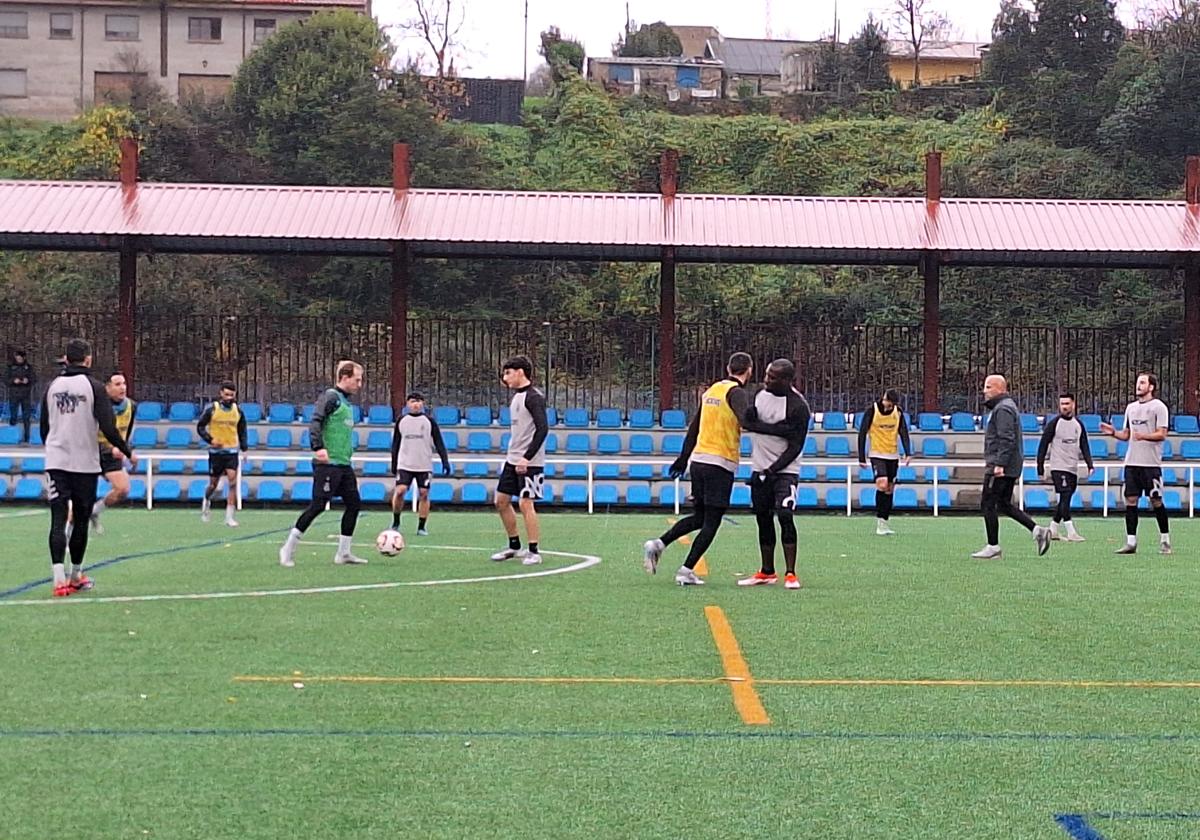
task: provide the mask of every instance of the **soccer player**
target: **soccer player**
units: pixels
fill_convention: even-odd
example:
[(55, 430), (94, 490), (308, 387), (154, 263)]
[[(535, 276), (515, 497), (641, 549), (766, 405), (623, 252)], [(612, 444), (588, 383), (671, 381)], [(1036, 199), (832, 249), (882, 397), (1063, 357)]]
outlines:
[(98, 433), (111, 445), (114, 459), (120, 455), (133, 460), (133, 453), (116, 427), (111, 401), (100, 382), (90, 376), (92, 353), (90, 344), (81, 338), (69, 340), (66, 349), (67, 368), (49, 384), (41, 404), (40, 429), (45, 445), (45, 460), (50, 483), (49, 492), (51, 518), (49, 541), (53, 578), (53, 596), (63, 597), (92, 588), (93, 583), (83, 572), (89, 529), (84, 527), (75, 528), (70, 536), (71, 574), (67, 579), (64, 563), (68, 540), (65, 529), (69, 506), (78, 511), (91, 511), (95, 502), (100, 462), (97, 441)]
[(1071, 501), (1078, 484), (1077, 469), (1081, 458), (1086, 462), (1089, 477), (1095, 470), (1085, 429), (1076, 416), (1076, 403), (1073, 393), (1064, 393), (1059, 395), (1059, 413), (1046, 424), (1039, 445), (1037, 456), (1037, 472), (1039, 479), (1044, 478), (1046, 456), (1049, 451), (1051, 478), (1057, 497), (1057, 503), (1050, 528), (1050, 540), (1061, 540), (1059, 528), (1064, 527), (1066, 541), (1081, 542), (1085, 539), (1076, 531), (1071, 512)]
[(239, 527), (235, 517), (238, 467), (241, 454), (247, 451), (247, 427), (245, 418), (236, 400), (236, 384), (230, 381), (220, 383), (218, 400), (206, 407), (197, 424), (197, 432), (209, 448), (209, 482), (202, 501), (201, 520), (206, 523), (210, 521), (211, 500), (224, 475), (227, 489), (225, 523), (227, 527)]
[(443, 475), (450, 474), (450, 464), (439, 426), (431, 415), (425, 412), (425, 397), (417, 391), (407, 395), (407, 413), (396, 421), (393, 432), (391, 450), (391, 470), (396, 479), (396, 485), (392, 500), (393, 519), (391, 528), (399, 530), (405, 495), (410, 485), (415, 484), (418, 494), (418, 536), (429, 536), (426, 526), (430, 510), (429, 495), (435, 448), (440, 457)]
[(1160, 554), (1172, 555), (1169, 531), (1169, 520), (1163, 502), (1162, 458), (1163, 442), (1167, 438), (1169, 426), (1169, 413), (1167, 407), (1157, 396), (1158, 379), (1153, 373), (1140, 373), (1136, 381), (1135, 389), (1136, 400), (1128, 405), (1125, 412), (1125, 427), (1118, 432), (1111, 424), (1101, 423), (1101, 432), (1129, 442), (1125, 458), (1125, 497), (1126, 544), (1117, 550), (1115, 554), (1135, 554), (1137, 549), (1138, 503), (1143, 494), (1149, 497), (1160, 532)]
[[(531, 384), (532, 364), (526, 356), (515, 356), (504, 363), (501, 377), (504, 384), (514, 393), (510, 403), (511, 431), (507, 456), (497, 486), (494, 501), (508, 538), (508, 547), (492, 555), (492, 561), (502, 561), (520, 556), (524, 565), (535, 565), (543, 562), (539, 550), (540, 527), (534, 503), (543, 497), (545, 442), (548, 432), (545, 396)], [(512, 503), (515, 496), (527, 531), (528, 551), (522, 551), (516, 516)]]
[(899, 466), (901, 462), (900, 445), (904, 449), (903, 464), (907, 466), (911, 457), (912, 449), (907, 421), (899, 405), (899, 392), (895, 389), (887, 389), (881, 398), (866, 409), (863, 415), (858, 436), (858, 451), (860, 467), (867, 468), (867, 443), (870, 442), (870, 462), (875, 477), (877, 521), (876, 534), (881, 536), (894, 535), (889, 523)]
[[(97, 501), (91, 510), (90, 519), (91, 526), (98, 535), (104, 533), (100, 518), (103, 512), (125, 500), (129, 495), (131, 483), (121, 459), (113, 456), (112, 448), (101, 431), (98, 435), (100, 469), (105, 479), (109, 482), (110, 490), (103, 499)], [(125, 441), (130, 442), (135, 418), (136, 402), (127, 397), (127, 384), (125, 376), (119, 372), (111, 373), (105, 383), (105, 390), (112, 407), (116, 427)]]
[[(738, 581), (739, 586), (768, 585), (776, 583), (775, 560), (776, 535), (774, 518), (779, 521), (779, 539), (782, 544), (786, 569), (784, 583), (786, 589), (801, 589), (801, 583), (796, 573), (797, 537), (794, 516), (800, 459), (808, 432), (811, 413), (806, 400), (794, 387), (795, 367), (789, 359), (777, 359), (767, 367), (763, 388), (757, 391), (746, 414), (744, 428), (751, 434), (753, 471), (750, 480), (752, 507), (756, 518), (761, 559), (760, 572)], [(760, 424), (783, 424), (788, 432), (785, 436), (755, 432)]]
[(986, 377), (983, 389), (985, 404), (991, 413), (985, 433), (985, 470), (981, 503), (987, 538), (987, 546), (970, 556), (976, 559), (998, 559), (1003, 556), (999, 543), (999, 514), (1005, 514), (1032, 532), (1039, 556), (1044, 555), (1050, 546), (1049, 529), (1038, 525), (1022, 510), (1012, 504), (1012, 493), (1023, 468), (1023, 444), (1019, 413), (1015, 404), (1008, 392), (1007, 382), (1003, 376), (993, 374)]
[(314, 471), (312, 500), (296, 521), (279, 553), (280, 566), (294, 567), (294, 551), (304, 533), (333, 498), (341, 496), (344, 506), (340, 535), (334, 561), (338, 565), (367, 564), (367, 560), (351, 554), (352, 540), (361, 506), (357, 478), (352, 465), (354, 416), (349, 398), (360, 391), (363, 380), (363, 367), (352, 361), (340, 361), (336, 367), (336, 386), (327, 390), (317, 402), (310, 425), (310, 445), (313, 451)]

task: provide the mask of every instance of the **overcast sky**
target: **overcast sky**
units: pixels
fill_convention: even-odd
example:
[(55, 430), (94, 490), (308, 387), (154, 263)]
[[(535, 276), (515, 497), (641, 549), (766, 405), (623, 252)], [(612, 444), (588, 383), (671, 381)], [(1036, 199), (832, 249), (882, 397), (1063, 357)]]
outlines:
[[(767, 37), (768, 21), (774, 38), (815, 39), (832, 33), (836, 7), (843, 39), (850, 37), (872, 11), (884, 21), (890, 21), (891, 0), (689, 0), (629, 0), (629, 14), (636, 23), (647, 23), (662, 20), (673, 25), (713, 25), (726, 37)], [(521, 78), (525, 0), (450, 0), (455, 10), (465, 7), (466, 20), (459, 37), (463, 47), (455, 62), (460, 75), (502, 78)], [(537, 54), (538, 34), (552, 24), (583, 42), (589, 56), (611, 55), (611, 45), (625, 25), (626, 2), (617, 0), (528, 0), (529, 16), (528, 70), (532, 71), (542, 60)], [(947, 15), (964, 40), (989, 41), (991, 25), (1000, 4), (998, 0), (928, 0), (930, 6)], [(376, 16), (385, 28), (412, 18), (413, 0), (372, 0)], [(388, 29), (402, 55), (422, 52), (420, 43), (393, 29)], [(1133, 19), (1133, 9), (1155, 0), (1122, 0), (1118, 4), (1127, 22)], [(440, 7), (446, 0), (431, 0)]]

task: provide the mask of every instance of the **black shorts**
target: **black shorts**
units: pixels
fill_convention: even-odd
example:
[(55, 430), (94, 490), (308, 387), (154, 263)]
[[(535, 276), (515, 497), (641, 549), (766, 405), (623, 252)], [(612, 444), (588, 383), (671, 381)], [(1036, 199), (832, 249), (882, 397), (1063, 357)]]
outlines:
[(986, 505), (989, 500), (994, 500), (999, 504), (1011, 504), (1014, 491), (1017, 481), (1017, 477), (997, 476), (989, 470), (984, 476), (982, 488), (982, 504)]
[(510, 497), (527, 498), (540, 501), (543, 497), (544, 475), (544, 468), (540, 466), (528, 466), (524, 474), (518, 474), (514, 465), (506, 462), (499, 477), (496, 489), (497, 494), (504, 494)]
[(759, 480), (759, 475), (756, 471), (751, 478), (751, 496), (752, 508), (755, 514), (770, 514), (774, 512), (791, 512), (795, 510), (798, 476), (793, 474), (776, 474), (764, 480)]
[(111, 453), (112, 447), (100, 446), (100, 473), (106, 474), (123, 470), (123, 463), (122, 459), (117, 459), (113, 457)]
[(1143, 495), (1153, 499), (1161, 499), (1163, 494), (1163, 486), (1162, 471), (1160, 467), (1131, 466), (1125, 468), (1124, 498), (1130, 498), (1139, 497)]
[(352, 466), (326, 464), (314, 464), (313, 483), (313, 504), (322, 505), (339, 496), (344, 502), (357, 504), (360, 500), (357, 478)]
[(1052, 483), (1056, 492), (1061, 495), (1064, 494), (1072, 494), (1076, 491), (1078, 484), (1078, 478), (1075, 472), (1061, 471), (1056, 470), (1051, 472)]
[(79, 473), (53, 469), (48, 471), (49, 484), (48, 497), (51, 507), (60, 506), (64, 508), (70, 502), (79, 517), (79, 511), (85, 511), (84, 516), (89, 515), (96, 500), (98, 484), (98, 475), (90, 473)]
[(410, 486), (415, 485), (418, 489), (427, 490), (431, 484), (431, 471), (411, 471), (400, 469), (396, 475), (396, 482), (397, 486)]
[(235, 453), (220, 453), (210, 452), (208, 457), (209, 459), (209, 475), (212, 477), (220, 477), (227, 471), (237, 471), (239, 456)]
[(734, 481), (734, 473), (720, 466), (692, 462), (689, 467), (691, 479), (691, 494), (695, 508), (728, 509)]
[(895, 482), (898, 473), (899, 463), (898, 459), (873, 458), (870, 461), (874, 473), (875, 479), (886, 478), (888, 482)]

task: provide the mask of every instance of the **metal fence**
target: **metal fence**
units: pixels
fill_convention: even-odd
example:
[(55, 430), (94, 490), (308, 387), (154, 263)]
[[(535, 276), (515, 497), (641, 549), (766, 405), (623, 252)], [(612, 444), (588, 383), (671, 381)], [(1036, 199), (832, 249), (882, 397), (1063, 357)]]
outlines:
[[(408, 322), (408, 383), (441, 404), (501, 406), (508, 398), (498, 378), (501, 363), (514, 354), (528, 355), (552, 406), (568, 407), (658, 408), (658, 323), (651, 319), (623, 319), (554, 323), (532, 320), (414, 318)], [(167, 401), (209, 399), (222, 379), (234, 380), (245, 402), (309, 402), (331, 380), (337, 359), (355, 359), (366, 367), (363, 403), (389, 402), (391, 325), (333, 318), (199, 315), (144, 312), (139, 314), (137, 398)], [(943, 411), (980, 411), (980, 386), (986, 373), (1004, 372), (1023, 411), (1051, 411), (1061, 390), (1075, 391), (1082, 411), (1120, 411), (1131, 397), (1136, 372), (1150, 369), (1159, 375), (1164, 400), (1173, 407), (1182, 403), (1183, 336), (1162, 330), (1041, 327), (950, 327), (941, 329), (940, 403)], [(676, 332), (674, 405), (690, 411), (704, 387), (722, 375), (726, 358), (737, 349), (752, 354), (760, 371), (771, 359), (783, 357), (796, 361), (802, 388), (816, 411), (858, 411), (887, 386), (899, 389), (912, 409), (921, 403), (923, 335), (920, 326), (728, 322), (679, 323)], [(116, 313), (0, 313), (0, 348), (28, 348), (43, 383), (55, 372), (53, 362), (68, 338), (81, 335), (93, 342), (97, 371), (109, 371), (116, 365)]]

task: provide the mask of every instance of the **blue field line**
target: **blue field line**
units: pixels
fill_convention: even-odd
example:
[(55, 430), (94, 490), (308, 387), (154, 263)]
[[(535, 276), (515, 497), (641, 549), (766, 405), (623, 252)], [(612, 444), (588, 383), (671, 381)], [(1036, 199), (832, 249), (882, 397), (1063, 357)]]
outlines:
[[(266, 727), (257, 729), (191, 728), (148, 728), (126, 729), (104, 728), (64, 729), (0, 729), (0, 738), (22, 739), (90, 737), (132, 738), (143, 737), (281, 737), (400, 738), (424, 739), (454, 738), (621, 740), (674, 740), (796, 741), (813, 740), (998, 742), (1002, 741), (1063, 742), (1083, 741), (1125, 743), (1134, 742), (1157, 743), (1200, 742), (1200, 734), (1093, 734), (1083, 735), (1044, 733), (896, 733), (793, 731), (695, 731), (686, 730), (634, 731), (572, 730), (447, 730), (410, 729), (296, 729)], [(1084, 817), (1079, 814), (1062, 814), (1063, 818)], [(1166, 819), (1167, 815), (1154, 815), (1154, 818)], [(1127, 819), (1148, 818), (1129, 815)]]
[(1122, 821), (1120, 820), (1173, 821), (1179, 821), (1200, 820), (1200, 813), (1170, 812), (1114, 812), (1108, 813), (1098, 812), (1085, 815), (1093, 819)]
[[(85, 570), (90, 572), (128, 560), (170, 555), (187, 551), (222, 546), (229, 543), (246, 541), (273, 534), (283, 533), (285, 529), (276, 528), (269, 530), (246, 534), (238, 537), (217, 539), (199, 543), (121, 555), (85, 566)], [(0, 591), (0, 600), (25, 593), (53, 582), (53, 577), (47, 577), (19, 585), (11, 589)]]
[(1054, 820), (1073, 840), (1105, 840), (1103, 836), (1092, 823), (1100, 820), (1123, 821), (1200, 821), (1200, 813), (1172, 812), (1098, 812), (1094, 813), (1055, 814)]
[(1103, 836), (1090, 825), (1085, 815), (1081, 814), (1057, 814), (1054, 818), (1056, 823), (1074, 840), (1104, 840)]

